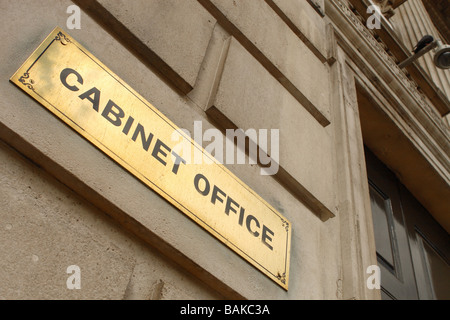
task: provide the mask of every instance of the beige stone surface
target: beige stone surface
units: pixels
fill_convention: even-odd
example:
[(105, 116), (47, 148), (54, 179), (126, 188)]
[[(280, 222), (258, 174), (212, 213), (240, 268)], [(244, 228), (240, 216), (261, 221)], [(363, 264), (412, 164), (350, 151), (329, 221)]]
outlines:
[(173, 69), (192, 86), (194, 86), (216, 20), (195, 0), (131, 0), (101, 0), (97, 1), (102, 5), (146, 45), (159, 56)]
[[(214, 0), (210, 1), (225, 15), (227, 19), (239, 29), (249, 41), (257, 47), (284, 75), (328, 120), (330, 116), (329, 81), (329, 72), (327, 66), (318, 59), (312, 52), (265, 2), (253, 1)], [(278, 79), (282, 84), (284, 79)]]
[[(0, 300), (56, 299), (218, 299), (219, 295), (169, 261), (122, 228), (109, 217), (2, 142), (0, 142), (0, 270)], [(81, 289), (69, 290), (66, 283), (72, 273), (67, 273), (67, 267), (75, 265), (80, 268)]]
[[(304, 41), (310, 42), (315, 48), (325, 59), (327, 58), (328, 42), (326, 39), (326, 25), (323, 17), (321, 17), (307, 1), (297, 0), (291, 1), (273, 0), (273, 3), (280, 8), (289, 19), (298, 29), (304, 37)], [(322, 10), (324, 10), (323, 1), (322, 1)]]
[(228, 56), (214, 105), (229, 119), (238, 127), (246, 130), (252, 128), (257, 130), (264, 129), (279, 129), (280, 137), (280, 153), (279, 164), (301, 184), (326, 206), (330, 211), (334, 211), (333, 156), (332, 138), (330, 134), (330, 128), (324, 128), (302, 107), (300, 103), (288, 92), (234, 39), (231, 43)]
[[(0, 75), (5, 81), (0, 82), (0, 138), (31, 160), (34, 164), (3, 145), (1, 149), (0, 176), (0, 214), (7, 219), (0, 221), (0, 264), (7, 272), (0, 275), (0, 298), (68, 298), (65, 286), (67, 264), (80, 264), (82, 275), (82, 291), (70, 293), (69, 298), (132, 299), (208, 299), (245, 297), (251, 299), (341, 299), (341, 250), (339, 217), (323, 222), (314, 215), (273, 177), (261, 176), (259, 167), (250, 165), (229, 165), (229, 169), (293, 223), (290, 289), (286, 292), (128, 173), (17, 88), (7, 80), (55, 26), (65, 26), (69, 1), (34, 2), (34, 1), (0, 1), (0, 9), (5, 12), (2, 45), (0, 49)], [(282, 149), (283, 163), (326, 203), (330, 188), (321, 178), (312, 183), (315, 174), (307, 172), (308, 166), (321, 169), (320, 173), (328, 177), (330, 168), (327, 156), (332, 147), (328, 141), (333, 125), (323, 129), (282, 86), (248, 53), (236, 43), (228, 55), (217, 101), (222, 109), (242, 127), (266, 128), (279, 127), (283, 136)], [(67, 32), (176, 124), (192, 132), (194, 121), (202, 119), (204, 130), (214, 127), (202, 110), (187, 98), (176, 93), (97, 23), (82, 13), (82, 29)], [(261, 1), (261, 6), (252, 14), (259, 37), (251, 37), (259, 46), (265, 32), (270, 42), (262, 47), (284, 71), (306, 67), (298, 80), (306, 85), (300, 89), (326, 104), (328, 89), (326, 68), (313, 72), (318, 60), (299, 40), (278, 39), (277, 32), (283, 34), (285, 28), (277, 25), (278, 31), (271, 31), (273, 20), (268, 20), (268, 26), (257, 30), (263, 21), (261, 13), (272, 13)], [(179, 61), (172, 56), (194, 80), (197, 73), (188, 60)], [(297, 44), (297, 49), (279, 48), (278, 41)], [(288, 147), (298, 144), (297, 159), (288, 152)], [(161, 35), (161, 42), (172, 40), (168, 31)], [(250, 24), (244, 13), (242, 17), (243, 30), (248, 34), (245, 24)], [(175, 19), (175, 26), (182, 29), (186, 21)], [(249, 9), (256, 2), (245, 1)], [(161, 57), (169, 51), (174, 47), (162, 50)], [(310, 153), (298, 152), (306, 147)], [(314, 73), (314, 80), (305, 76)], [(304, 54), (306, 59), (296, 60)]]

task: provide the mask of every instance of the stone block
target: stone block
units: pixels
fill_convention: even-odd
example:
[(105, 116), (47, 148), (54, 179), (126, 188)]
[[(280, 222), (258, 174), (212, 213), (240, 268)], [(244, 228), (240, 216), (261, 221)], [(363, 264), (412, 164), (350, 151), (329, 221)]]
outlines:
[(135, 0), (131, 1), (125, 0), (110, 1), (106, 0), (97, 1), (165, 62), (193, 87), (194, 85), (216, 21), (196, 0)]
[(321, 126), (300, 104), (297, 100), (264, 69), (234, 38), (230, 45), (229, 54), (227, 59), (214, 106), (238, 127), (246, 130), (250, 128), (259, 129), (279, 129), (280, 135), (280, 166), (282, 167), (331, 211), (334, 207), (333, 184), (333, 151), (332, 138), (329, 131)]

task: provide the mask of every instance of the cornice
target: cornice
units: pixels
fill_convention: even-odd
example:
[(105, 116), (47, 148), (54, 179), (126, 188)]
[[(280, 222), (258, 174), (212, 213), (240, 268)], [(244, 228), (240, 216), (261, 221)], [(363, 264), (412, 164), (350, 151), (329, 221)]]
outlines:
[[(434, 110), (424, 95), (417, 89), (417, 85), (407, 77), (394, 60), (386, 51), (382, 44), (373, 36), (371, 32), (342, 0), (328, 0), (326, 4), (326, 12), (333, 25), (340, 46), (377, 89), (387, 99), (409, 128), (413, 130), (414, 136), (408, 135), (427, 160), (434, 164), (435, 169), (448, 181), (449, 169), (450, 132), (448, 128)], [(398, 123), (399, 127), (404, 127), (405, 123), (401, 124)]]
[[(413, 63), (405, 68), (408, 73), (408, 77), (414, 80), (420, 88), (420, 90), (430, 101), (434, 110), (438, 112), (441, 117), (450, 114), (450, 102), (448, 98), (425, 71), (418, 63)], [(383, 16), (381, 16), (381, 24), (380, 28), (371, 30), (374, 34), (386, 47), (386, 51), (399, 62), (404, 60), (410, 57), (410, 49), (406, 48), (393, 29), (389, 21)], [(352, 11), (354, 12), (363, 19), (368, 19), (371, 14), (367, 12), (367, 5), (370, 3), (369, 0), (346, 0)]]

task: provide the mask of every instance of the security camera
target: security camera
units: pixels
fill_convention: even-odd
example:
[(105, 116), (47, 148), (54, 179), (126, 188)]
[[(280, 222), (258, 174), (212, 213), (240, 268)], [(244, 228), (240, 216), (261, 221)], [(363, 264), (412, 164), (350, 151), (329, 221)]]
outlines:
[(414, 54), (402, 62), (397, 65), (401, 68), (408, 66), (431, 50), (435, 49), (434, 63), (437, 68), (444, 69), (450, 69), (450, 45), (444, 45), (441, 40), (432, 40), (433, 38), (429, 36), (425, 36), (425, 37), (421, 39), (414, 49)]
[(438, 45), (436, 49), (436, 52), (434, 58), (434, 62), (436, 66), (437, 67), (441, 69), (450, 69), (450, 45), (445, 45), (439, 40), (437, 40)]

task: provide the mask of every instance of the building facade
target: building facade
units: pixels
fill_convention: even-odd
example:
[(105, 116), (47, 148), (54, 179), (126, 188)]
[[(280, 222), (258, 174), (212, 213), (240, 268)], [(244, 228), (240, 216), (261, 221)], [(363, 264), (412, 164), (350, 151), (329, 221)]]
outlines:
[[(196, 300), (237, 299), (297, 300), (302, 299), (450, 299), (450, 138), (450, 72), (435, 65), (434, 49), (403, 69), (397, 65), (412, 55), (412, 48), (426, 33), (449, 45), (448, 1), (408, 0), (378, 1), (352, 0), (56, 0), (40, 2), (0, 0), (2, 16), (0, 138), (0, 299), (192, 299)], [(19, 83), (9, 80), (56, 26), (82, 47), (179, 128), (185, 129), (206, 150), (214, 149), (216, 160), (223, 151), (222, 164), (239, 185), (223, 192), (216, 188), (215, 202), (229, 205), (219, 225), (228, 217), (238, 217), (238, 206), (226, 193), (237, 198), (248, 192), (288, 220), (289, 236), (285, 258), (286, 274), (269, 277), (265, 263), (253, 263), (244, 255), (268, 255), (278, 250), (274, 245), (278, 233), (267, 229), (253, 216), (235, 220), (259, 242), (243, 255), (239, 244), (232, 250), (225, 225), (222, 239), (181, 209), (189, 206), (194, 194), (178, 206), (119, 162), (112, 153), (101, 149), (28, 94), (27, 89), (39, 93), (41, 83), (24, 78)], [(71, 91), (78, 90), (85, 81), (74, 72), (54, 76)], [(233, 137), (231, 149), (226, 147), (226, 136), (229, 129), (241, 129), (249, 135), (243, 148)], [(104, 95), (85, 94), (84, 100), (101, 106), (110, 105)], [(155, 141), (145, 139), (142, 128), (140, 139), (137, 128), (133, 140), (153, 148)], [(231, 150), (246, 157), (242, 164), (227, 157)], [(162, 164), (164, 151), (161, 147), (152, 155)], [(258, 157), (254, 160), (250, 145), (256, 142)], [(198, 193), (206, 192), (207, 186), (196, 183)], [(108, 110), (119, 121), (119, 108)], [(58, 62), (48, 58), (48, 71)], [(92, 126), (104, 126), (102, 118)], [(63, 98), (57, 98), (60, 104), (69, 103)], [(156, 183), (164, 185), (164, 175)]]

